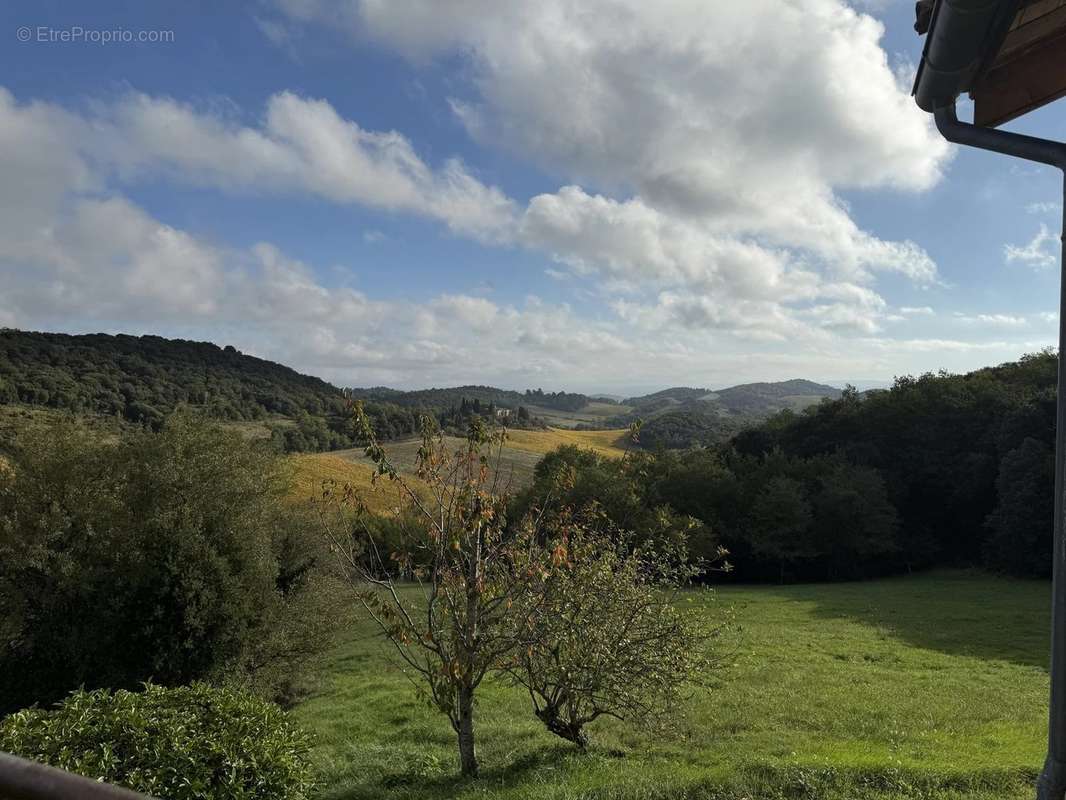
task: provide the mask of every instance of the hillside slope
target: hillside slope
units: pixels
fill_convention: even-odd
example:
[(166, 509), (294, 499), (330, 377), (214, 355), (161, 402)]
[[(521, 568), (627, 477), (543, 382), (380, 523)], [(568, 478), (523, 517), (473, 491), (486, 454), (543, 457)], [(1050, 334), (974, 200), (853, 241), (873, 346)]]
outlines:
[[(336, 386), (283, 365), (209, 343), (159, 337), (103, 334), (73, 335), (0, 329), (0, 405), (17, 404), (99, 415), (155, 426), (179, 406), (188, 406), (214, 418), (249, 425), (255, 435), (269, 436), (285, 452), (335, 450), (356, 445), (345, 411), (345, 393)], [(683, 447), (725, 440), (744, 427), (784, 409), (800, 410), (827, 397), (840, 397), (839, 389), (798, 379), (783, 382), (742, 384), (716, 391), (691, 387), (676, 387), (618, 403), (571, 392), (534, 390), (516, 391), (476, 385), (406, 391), (380, 387), (351, 389), (351, 396), (362, 401), (381, 440), (403, 439), (417, 432), (421, 415), (432, 415), (446, 431), (461, 434), (475, 415), (490, 419), (505, 413), (511, 429), (583, 428), (620, 429), (641, 418), (645, 424), (641, 441), (645, 447)]]
[(292, 417), (302, 413), (319, 415), (339, 412), (344, 405), (341, 390), (318, 378), (304, 375), (280, 364), (246, 355), (230, 346), (161, 337), (99, 334), (75, 335), (7, 330), (0, 330), (0, 403), (22, 403), (74, 411), (110, 414), (137, 421), (150, 419), (184, 404), (205, 407), (219, 418), (241, 420), (257, 419), (272, 414)]
[(743, 384), (718, 390), (689, 387), (674, 387), (647, 395), (625, 399), (624, 406), (630, 411), (608, 419), (608, 424), (615, 426), (627, 425), (639, 419), (644, 423), (641, 434), (641, 444), (647, 448), (683, 448), (695, 445), (709, 445), (727, 440), (745, 428), (758, 423), (783, 410), (799, 411), (824, 400), (840, 398), (841, 389), (803, 379), (792, 380)]

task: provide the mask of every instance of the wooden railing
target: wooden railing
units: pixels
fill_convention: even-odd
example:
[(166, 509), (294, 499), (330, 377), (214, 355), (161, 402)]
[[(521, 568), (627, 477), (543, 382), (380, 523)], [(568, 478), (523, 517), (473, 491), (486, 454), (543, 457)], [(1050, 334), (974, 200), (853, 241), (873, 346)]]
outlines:
[(130, 790), (94, 780), (59, 769), (0, 752), (0, 800), (148, 800), (147, 796)]

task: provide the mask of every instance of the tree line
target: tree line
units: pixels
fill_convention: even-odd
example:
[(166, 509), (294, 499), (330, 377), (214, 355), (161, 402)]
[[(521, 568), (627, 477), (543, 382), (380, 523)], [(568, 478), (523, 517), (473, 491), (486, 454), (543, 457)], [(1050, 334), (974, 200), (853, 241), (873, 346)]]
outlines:
[(739, 580), (825, 580), (868, 577), (939, 566), (975, 565), (1014, 575), (1044, 577), (1050, 575), (1056, 355), (1044, 351), (1009, 363), (961, 375), (942, 373), (898, 378), (890, 389), (860, 393), (853, 389), (801, 412), (784, 411), (716, 446), (634, 453), (622, 463), (570, 449), (550, 454), (538, 467), (528, 501), (548, 495), (568, 503), (596, 503), (626, 528), (649, 531), (657, 521), (686, 518), (697, 521), (686, 530), (696, 551), (723, 546), (733, 554)]
[(576, 411), (588, 404), (590, 399), (587, 395), (563, 391), (545, 392), (541, 388), (518, 391), (506, 390), (484, 385), (465, 385), (456, 387), (423, 389), (406, 391), (382, 387), (351, 390), (351, 396), (359, 401), (388, 402), (407, 408), (436, 409), (457, 407), (464, 399), (470, 403), (477, 402), (486, 407), (491, 404), (498, 407), (516, 409), (521, 406), (536, 406), (564, 411)]

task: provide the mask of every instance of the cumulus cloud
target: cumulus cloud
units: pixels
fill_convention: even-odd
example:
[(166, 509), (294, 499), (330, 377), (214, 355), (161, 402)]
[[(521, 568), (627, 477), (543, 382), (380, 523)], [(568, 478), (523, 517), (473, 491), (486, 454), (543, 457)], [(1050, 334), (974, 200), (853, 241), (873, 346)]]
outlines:
[(443, 7), (435, 0), (390, 3), (377, 0), (331, 3), (324, 0), (282, 0), (279, 7), (294, 20), (338, 23), (362, 39), (373, 38), (420, 62), (437, 54), (461, 53), (468, 61), (471, 79), (466, 96), (452, 98), (452, 108), (475, 138), (534, 159), (597, 194), (631, 197), (666, 214), (703, 220), (718, 235), (755, 236), (781, 246), (802, 248), (855, 275), (878, 269), (896, 270), (924, 283), (935, 279), (935, 266), (918, 245), (882, 241), (857, 228), (835, 191), (859, 188), (927, 189), (937, 181), (949, 150), (899, 84), (880, 43), (882, 24), (838, 0), (807, 0), (788, 4), (767, 0), (735, 4), (680, 0), (651, 4), (628, 0), (601, 0), (581, 4), (557, 0), (528, 4), (456, 0)]
[(328, 102), (281, 91), (268, 100), (264, 121), (255, 127), (242, 125), (223, 114), (162, 98), (133, 93), (106, 109), (97, 125), (99, 150), (127, 175), (162, 172), (173, 178), (240, 190), (308, 192), (338, 203), (357, 203), (374, 208), (419, 214), (444, 222), (452, 231), (490, 240), (506, 233), (514, 212), (513, 202), (498, 189), (483, 183), (454, 157), (435, 168), (424, 162), (404, 135), (394, 131), (369, 131), (340, 116)]
[(559, 267), (598, 281), (608, 295), (648, 290), (692, 297), (668, 315), (661, 309), (650, 315), (720, 328), (740, 302), (778, 333), (801, 319), (819, 327), (874, 333), (884, 306), (828, 302), (819, 296), (823, 284), (870, 285), (881, 272), (898, 272), (920, 286), (938, 283), (937, 266), (918, 243), (884, 240), (857, 226), (839, 192), (866, 189), (925, 190), (938, 180), (950, 150), (912, 101), (880, 44), (882, 24), (838, 0), (755, 0), (740, 5), (681, 0), (650, 4), (627, 0), (518, 4), (473, 0), (386, 2), (379, 0), (278, 0), (278, 8), (294, 25), (325, 24), (362, 42), (371, 41), (390, 47), (422, 66), (442, 57), (463, 59), (468, 82), (456, 84), (450, 107), (475, 140), (531, 160), (568, 182), (559, 189), (532, 197), (516, 217), (513, 240), (552, 256)]
[[(532, 198), (522, 218), (519, 235), (524, 242), (547, 251), (580, 274), (596, 273), (612, 279), (685, 286), (707, 291), (725, 284), (736, 294), (764, 297), (809, 296), (816, 276), (789, 269), (787, 254), (727, 237), (715, 236), (697, 225), (663, 214), (636, 198), (622, 203), (601, 195), (591, 196), (576, 186), (567, 186), (552, 194), (543, 194)], [(794, 280), (785, 279), (788, 272)]]
[[(109, 105), (98, 105), (95, 118), (80, 121), (89, 132), (94, 159), (126, 181), (152, 176), (209, 185), (233, 192), (306, 192), (334, 201), (418, 214), (443, 221), (451, 230), (489, 243), (516, 244), (547, 254), (576, 274), (596, 277), (610, 294), (644, 288), (697, 294), (704, 309), (714, 305), (727, 309), (743, 301), (752, 313), (767, 310), (761, 325), (781, 331), (787, 305), (819, 300), (822, 284), (868, 284), (874, 270), (898, 271), (923, 284), (936, 280), (936, 266), (916, 244), (882, 241), (856, 228), (837, 199), (829, 197), (830, 217), (817, 219), (817, 201), (759, 205), (761, 220), (742, 225), (737, 214), (690, 215), (635, 195), (621, 201), (572, 184), (531, 198), (524, 209), (497, 188), (484, 183), (453, 158), (434, 168), (417, 154), (408, 139), (396, 132), (371, 132), (340, 116), (328, 102), (281, 92), (269, 99), (263, 120), (257, 125), (242, 124), (226, 109), (200, 107), (142, 94), (130, 94)], [(872, 332), (878, 329), (869, 306), (857, 309), (823, 305), (805, 314), (821, 326)], [(713, 314), (685, 314), (686, 323), (729, 319), (736, 315), (723, 311)], [(828, 188), (808, 185), (802, 188), (823, 196)], [(742, 326), (754, 330), (761, 322), (754, 318)]]
[[(1012, 358), (1014, 344), (883, 338), (890, 307), (876, 289), (880, 273), (894, 272), (922, 285), (937, 283), (937, 267), (917, 243), (885, 240), (857, 226), (841, 194), (849, 190), (923, 191), (937, 181), (949, 152), (902, 90), (880, 45), (880, 23), (837, 0), (637, 3), (633, 0), (525, 3), (449, 0), (445, 13), (440, 2), (280, 0), (288, 18), (304, 25), (329, 21), (353, 36), (395, 49), (421, 64), (439, 56), (464, 62), (449, 104), (473, 138), (540, 165), (560, 186), (530, 198), (510, 197), (469, 163), (428, 159), (402, 132), (369, 130), (324, 100), (281, 90), (261, 108), (246, 109), (132, 93), (77, 114), (49, 104), (20, 103), (0, 89), (0, 203), (1, 324), (183, 332), (230, 343), (343, 383), (444, 384), (479, 382), (604, 390), (679, 380), (704, 386), (805, 374), (827, 380), (910, 371), (914, 352), (926, 353), (931, 366), (957, 367), (974, 347)], [(521, 302), (497, 302), (460, 289), (415, 304), (375, 297), (373, 291), (324, 285), (319, 270), (266, 242), (238, 249), (159, 221), (122, 195), (123, 187), (141, 181), (185, 182), (242, 195), (290, 192), (435, 220), (457, 235), (543, 254), (553, 262), (547, 274), (574, 282), (574, 299), (592, 283), (601, 307), (592, 311), (530, 297)], [(268, 19), (260, 27), (274, 40), (296, 50), (306, 40)]]

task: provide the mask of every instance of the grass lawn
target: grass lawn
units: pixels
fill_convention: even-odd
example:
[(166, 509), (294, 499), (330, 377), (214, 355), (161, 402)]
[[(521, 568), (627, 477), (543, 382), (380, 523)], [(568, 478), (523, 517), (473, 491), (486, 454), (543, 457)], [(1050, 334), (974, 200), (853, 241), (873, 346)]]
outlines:
[(724, 588), (710, 607), (731, 605), (742, 628), (729, 645), (732, 655), (713, 689), (692, 697), (681, 737), (659, 740), (609, 721), (594, 723), (592, 752), (582, 756), (541, 728), (520, 691), (499, 683), (484, 685), (476, 717), (483, 777), (473, 782), (457, 778), (455, 739), (447, 722), (419, 699), (370, 626), (358, 620), (332, 657), (320, 692), (298, 707), (294, 714), (320, 738), (316, 754), (323, 783), (322, 798), (350, 800), (376, 798), (701, 798), (712, 800), (955, 798), (1027, 800), (1044, 752), (1049, 584), (999, 579), (970, 572), (942, 573), (854, 584)]

